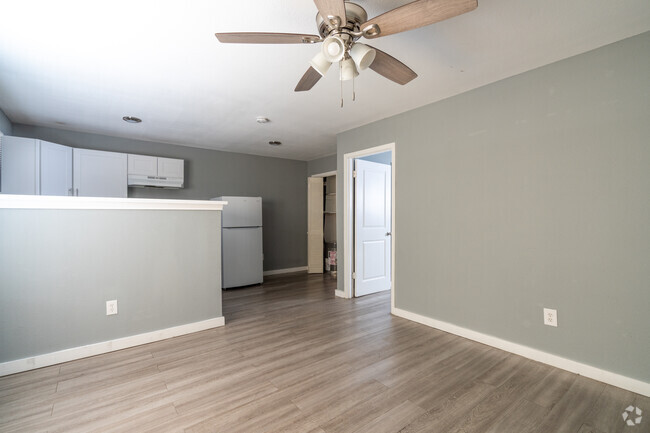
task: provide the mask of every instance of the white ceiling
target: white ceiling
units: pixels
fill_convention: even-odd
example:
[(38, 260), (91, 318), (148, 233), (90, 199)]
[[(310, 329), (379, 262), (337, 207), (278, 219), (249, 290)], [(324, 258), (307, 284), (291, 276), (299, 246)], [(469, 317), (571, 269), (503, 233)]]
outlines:
[[(650, 0), (480, 0), (476, 11), (424, 28), (373, 40), (371, 44), (401, 60), (418, 73), (419, 77), (402, 87), (366, 69), (356, 80), (356, 102), (352, 102), (351, 82), (344, 82), (344, 108), (340, 108), (340, 84), (334, 67), (310, 92), (296, 93), (292, 91), (320, 45), (248, 45), (220, 44), (214, 36), (215, 32), (260, 31), (316, 34), (316, 7), (311, 0), (260, 0), (238, 1), (200, 0), (182, 1), (160, 0), (60, 1), (0, 0), (0, 107), (13, 122), (214, 149), (303, 160), (309, 160), (335, 153), (338, 133), (650, 30)], [(357, 0), (372, 17), (403, 4), (409, 0)], [(125, 114), (143, 118), (142, 124), (127, 124), (121, 120)], [(257, 116), (270, 117), (271, 123), (262, 126), (254, 121)], [(268, 140), (282, 140), (283, 146), (269, 147)]]

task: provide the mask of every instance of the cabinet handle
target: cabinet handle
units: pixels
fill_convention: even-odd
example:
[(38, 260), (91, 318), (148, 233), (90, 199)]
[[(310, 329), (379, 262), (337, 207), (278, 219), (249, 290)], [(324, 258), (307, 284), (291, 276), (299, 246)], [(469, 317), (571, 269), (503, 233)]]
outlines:
[(76, 190), (76, 194), (74, 195), (79, 196), (79, 191), (77, 187)]

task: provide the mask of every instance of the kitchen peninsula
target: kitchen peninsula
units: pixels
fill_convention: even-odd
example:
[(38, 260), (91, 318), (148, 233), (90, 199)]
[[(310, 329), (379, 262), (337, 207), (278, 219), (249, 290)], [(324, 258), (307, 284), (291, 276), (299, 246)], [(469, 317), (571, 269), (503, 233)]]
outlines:
[[(226, 202), (212, 201), (0, 195), (0, 376), (107, 352), (224, 325), (221, 298), (221, 211)], [(107, 301), (117, 301), (116, 314), (108, 315)]]

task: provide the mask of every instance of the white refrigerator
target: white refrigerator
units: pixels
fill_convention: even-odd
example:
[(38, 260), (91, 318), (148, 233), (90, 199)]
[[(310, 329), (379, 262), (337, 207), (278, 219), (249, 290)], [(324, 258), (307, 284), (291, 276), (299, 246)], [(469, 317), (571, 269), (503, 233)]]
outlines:
[(229, 202), (222, 210), (222, 288), (225, 289), (263, 283), (262, 202), (261, 197), (245, 197), (223, 196), (212, 199)]

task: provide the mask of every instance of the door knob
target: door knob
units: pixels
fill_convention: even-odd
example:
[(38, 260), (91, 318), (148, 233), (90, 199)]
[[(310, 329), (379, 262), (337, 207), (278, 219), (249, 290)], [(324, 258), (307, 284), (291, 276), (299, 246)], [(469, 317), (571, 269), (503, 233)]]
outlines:
[(391, 236), (391, 232), (387, 232), (386, 235), (387, 236)]

